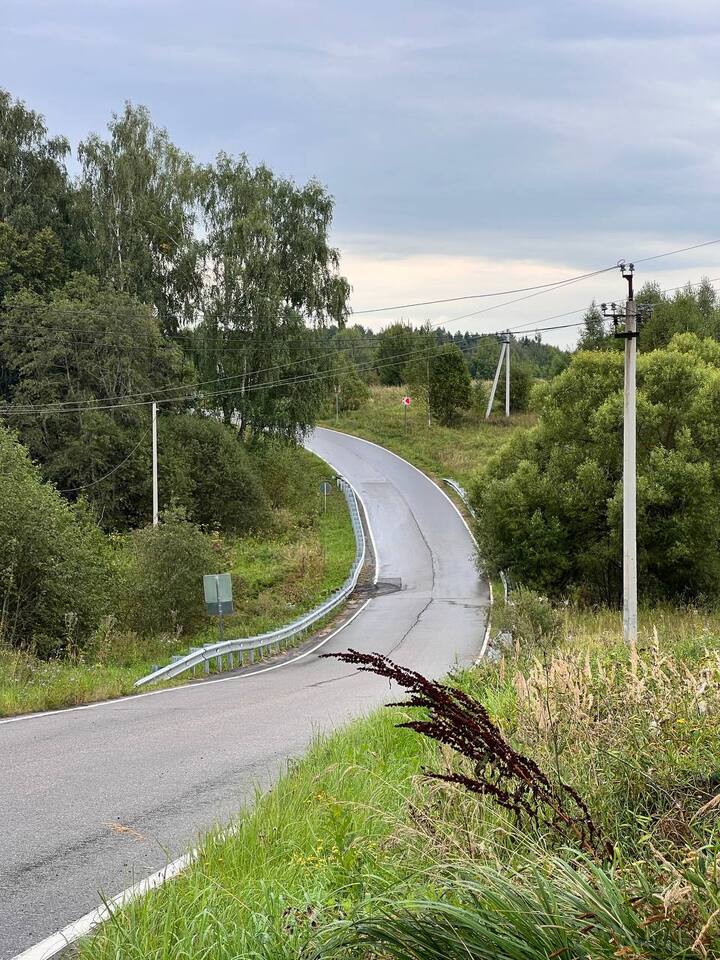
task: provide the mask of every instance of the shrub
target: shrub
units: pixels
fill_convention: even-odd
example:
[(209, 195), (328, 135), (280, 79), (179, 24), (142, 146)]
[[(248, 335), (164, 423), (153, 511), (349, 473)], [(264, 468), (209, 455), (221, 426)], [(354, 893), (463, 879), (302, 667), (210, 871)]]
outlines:
[(500, 619), (503, 626), (511, 631), (515, 640), (523, 647), (547, 647), (558, 639), (563, 621), (548, 599), (527, 588), (520, 587), (512, 591), (509, 603), (505, 606)]
[(61, 653), (67, 648), (81, 646), (110, 605), (107, 584), (113, 580), (111, 554), (107, 543), (85, 506), (70, 506), (49, 483), (44, 483), (24, 447), (7, 431), (0, 428), (0, 641), (16, 646), (33, 646), (43, 657)]
[(443, 347), (441, 351), (433, 357), (430, 366), (430, 407), (432, 415), (442, 424), (448, 425), (455, 419), (458, 410), (469, 408), (471, 400), (471, 384), (470, 375), (462, 353), (456, 345), (450, 344)]
[(129, 535), (126, 549), (121, 606), (125, 626), (144, 636), (175, 630), (187, 630), (199, 625), (205, 618), (202, 575), (221, 572), (228, 561), (222, 549), (196, 525), (186, 520), (181, 512), (171, 512), (164, 515), (162, 523), (158, 527), (148, 526)]
[(474, 412), (478, 417), (484, 417), (486, 412), (489, 395), (489, 390), (487, 384), (481, 380), (477, 380), (472, 384), (471, 401), (471, 405)]
[[(509, 571), (515, 579), (544, 592), (561, 594), (578, 587), (589, 601), (616, 604), (621, 593), (622, 417), (623, 359), (619, 353), (601, 351), (576, 354), (568, 368), (554, 380), (535, 389), (541, 419), (535, 428), (515, 434), (488, 463), (472, 492), (481, 552), (493, 568)], [(720, 537), (720, 475), (717, 470), (720, 406), (720, 347), (714, 342), (687, 334), (674, 338), (669, 348), (641, 355), (638, 365), (638, 581), (646, 599), (712, 596), (720, 589), (720, 557), (716, 548)]]
[(206, 528), (236, 533), (247, 533), (260, 527), (268, 521), (268, 506), (256, 469), (245, 447), (233, 429), (213, 419), (185, 413), (161, 418), (159, 425), (160, 442), (159, 463), (161, 501), (165, 504), (182, 507), (191, 521)]

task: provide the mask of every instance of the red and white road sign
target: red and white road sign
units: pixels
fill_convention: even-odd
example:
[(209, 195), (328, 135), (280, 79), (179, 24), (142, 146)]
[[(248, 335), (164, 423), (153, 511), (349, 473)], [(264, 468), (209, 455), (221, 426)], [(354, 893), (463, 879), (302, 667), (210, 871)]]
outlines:
[(409, 396), (404, 396), (402, 399), (402, 403), (405, 407), (409, 407), (411, 404), (411, 397)]

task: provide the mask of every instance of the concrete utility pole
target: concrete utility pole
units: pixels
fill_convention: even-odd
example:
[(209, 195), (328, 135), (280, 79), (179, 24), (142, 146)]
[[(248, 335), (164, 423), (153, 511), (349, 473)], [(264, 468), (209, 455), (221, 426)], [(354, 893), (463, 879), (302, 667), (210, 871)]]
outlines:
[(430, 358), (428, 355), (427, 362), (427, 423), (428, 427), (431, 427), (432, 420), (431, 415), (431, 377)]
[[(489, 419), (492, 411), (500, 374), (507, 349), (509, 352), (509, 334), (506, 336), (504, 335), (501, 341), (502, 346), (496, 370), (486, 411), (485, 420)], [(506, 387), (506, 394), (509, 398), (509, 391)], [(507, 377), (509, 378), (509, 365), (508, 367)], [(506, 401), (506, 408), (509, 402)]]
[(636, 310), (633, 292), (633, 268), (631, 264), (628, 272), (622, 272), (628, 283), (628, 299), (626, 303), (625, 332), (624, 414), (623, 495), (623, 573), (624, 587), (623, 610), (624, 638), (627, 644), (634, 644), (637, 640), (637, 540), (636, 517), (636, 385), (637, 345), (637, 327)]
[[(636, 388), (638, 315), (633, 286), (634, 265), (620, 262), (619, 266), (623, 277), (628, 282), (628, 295), (624, 312), (620, 311), (615, 303), (602, 305), (603, 315), (612, 318), (615, 328), (615, 337), (625, 339), (623, 447), (623, 628), (625, 642), (629, 645), (636, 643), (638, 625), (637, 602), (637, 529), (636, 506), (637, 468)], [(624, 331), (618, 332), (618, 322), (624, 320)]]
[(508, 331), (506, 338), (506, 379), (505, 402), (505, 415), (508, 419), (510, 415), (510, 335)]
[(158, 526), (159, 522), (158, 474), (157, 437), (157, 404), (154, 400), (152, 403), (152, 493), (153, 505), (152, 509), (153, 515), (153, 526)]

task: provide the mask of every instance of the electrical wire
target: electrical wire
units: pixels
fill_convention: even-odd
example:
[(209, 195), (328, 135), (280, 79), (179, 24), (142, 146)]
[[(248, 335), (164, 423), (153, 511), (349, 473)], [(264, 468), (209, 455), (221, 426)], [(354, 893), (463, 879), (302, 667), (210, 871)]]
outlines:
[(86, 484), (71, 488), (62, 489), (58, 488), (58, 493), (74, 493), (94, 486), (104, 481), (121, 469), (135, 454), (141, 445), (146, 440), (150, 433), (150, 428), (141, 437), (139, 441), (127, 456), (118, 464), (107, 473), (99, 478)]
[(491, 292), (416, 302), (351, 311), (353, 316), (365, 315), (375, 313), (455, 302), (474, 299), (490, 298), (569, 285), (594, 276), (617, 269), (615, 265), (550, 283)]
[[(195, 384), (186, 384), (97, 399), (90, 399), (83, 401), (60, 401), (44, 405), (12, 405), (0, 410), (3, 415), (28, 413), (38, 409), (46, 413), (52, 412), (50, 408), (57, 408), (58, 413), (75, 413), (145, 404), (152, 401), (138, 400), (134, 403), (107, 404), (111, 400), (129, 400), (142, 397), (151, 397), (159, 402), (179, 402), (196, 396), (199, 387), (250, 377), (318, 359), (318, 357), (306, 357), (268, 367), (199, 382)], [(442, 325), (475, 316), (538, 296), (557, 288), (559, 284), (545, 285), (528, 295), (507, 301), (444, 321)], [(319, 374), (254, 385), (245, 385), (239, 389), (248, 391), (307, 382), (312, 379), (334, 376), (336, 371), (327, 371)], [(529, 322), (514, 328), (510, 328), (509, 332), (517, 331), (525, 327), (530, 331), (535, 330), (539, 332), (557, 329), (565, 329), (582, 324), (571, 324), (554, 327), (541, 327), (536, 323)], [(712, 241), (657, 256), (666, 256), (718, 242)], [(157, 398), (159, 394), (187, 390), (193, 391), (184, 395)], [(374, 368), (381, 366), (372, 360), (358, 366), (358, 369)], [(580, 308), (576, 311), (569, 311), (546, 319), (555, 319), (570, 315), (587, 308)], [(594, 273), (581, 276), (586, 277), (618, 268), (613, 266)], [(409, 354), (399, 354), (387, 362), (393, 363)], [(475, 335), (473, 339), (495, 335), (490, 332)], [(224, 394), (216, 392), (212, 395), (220, 396), (237, 391), (231, 389)], [(437, 329), (441, 323), (437, 323), (430, 328)], [(328, 354), (336, 353), (335, 349), (331, 348)], [(681, 287), (677, 287), (664, 292), (670, 292)], [(562, 283), (576, 282), (571, 279)]]

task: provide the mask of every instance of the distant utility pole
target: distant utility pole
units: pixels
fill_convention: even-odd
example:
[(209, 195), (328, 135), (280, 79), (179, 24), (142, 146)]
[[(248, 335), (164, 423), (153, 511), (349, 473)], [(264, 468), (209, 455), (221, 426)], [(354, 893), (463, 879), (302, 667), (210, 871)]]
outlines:
[(503, 363), (507, 356), (506, 377), (506, 397), (505, 402), (506, 412), (506, 416), (509, 416), (510, 408), (510, 368), (509, 364), (510, 336), (509, 332), (503, 336), (500, 341), (502, 346), (486, 411), (485, 420), (490, 418)]
[(153, 526), (158, 526), (159, 522), (158, 472), (157, 439), (157, 404), (154, 400), (152, 403), (152, 474)]
[(428, 355), (427, 360), (427, 423), (428, 427), (431, 427), (432, 420), (431, 415), (431, 377), (430, 358)]
[(510, 335), (508, 331), (506, 338), (506, 379), (505, 402), (505, 415), (508, 419), (510, 415)]
[[(638, 318), (643, 319), (649, 311), (649, 305), (637, 305), (634, 298), (634, 265), (621, 262), (619, 268), (628, 285), (628, 296), (624, 310), (615, 303), (601, 305), (603, 315), (613, 320), (615, 337), (625, 339), (623, 449), (623, 621), (624, 639), (627, 644), (634, 644), (637, 640), (637, 530), (636, 507), (637, 465), (636, 389)], [(624, 326), (623, 330), (617, 329), (621, 321)]]

